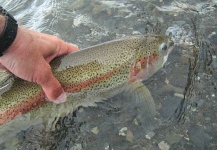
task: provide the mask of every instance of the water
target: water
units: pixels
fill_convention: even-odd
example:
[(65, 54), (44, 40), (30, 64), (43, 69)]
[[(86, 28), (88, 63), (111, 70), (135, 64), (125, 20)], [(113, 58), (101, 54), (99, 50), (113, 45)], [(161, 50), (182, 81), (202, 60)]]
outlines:
[(0, 0), (0, 4), (14, 15), (20, 24), (31, 29), (50, 34), (55, 35), (68, 42), (73, 43), (83, 48), (103, 42), (131, 35), (152, 33), (157, 34), (170, 34), (176, 42), (177, 46), (170, 55), (166, 66), (144, 83), (150, 91), (157, 106), (156, 123), (153, 127), (142, 118), (145, 118), (144, 106), (140, 103), (135, 102), (131, 99), (122, 93), (102, 103), (98, 103), (98, 107), (79, 108), (75, 113), (59, 119), (56, 125), (56, 130), (51, 132), (44, 130), (43, 125), (32, 126), (27, 130), (21, 131), (14, 137), (1, 145), (1, 149), (19, 149), (23, 150), (28, 149), (103, 149), (107, 150), (112, 149), (116, 150), (127, 149), (139, 150), (142, 149), (159, 149), (163, 150), (170, 149), (217, 149), (217, 93), (216, 89), (217, 83), (217, 60), (216, 56), (217, 42), (217, 36), (216, 32), (217, 26), (217, 0), (194, 0), (190, 1), (182, 0), (177, 1), (169, 0), (119, 0), (115, 1), (89, 0), (65, 0), (61, 1), (49, 0), (45, 1), (41, 0), (8, 0), (7, 2)]

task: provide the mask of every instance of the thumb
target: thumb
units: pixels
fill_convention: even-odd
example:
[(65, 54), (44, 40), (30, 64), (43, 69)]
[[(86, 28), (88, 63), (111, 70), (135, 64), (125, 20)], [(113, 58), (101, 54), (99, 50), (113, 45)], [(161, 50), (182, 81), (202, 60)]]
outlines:
[(43, 67), (43, 69), (37, 72), (35, 75), (37, 75), (36, 83), (40, 84), (41, 85), (43, 90), (45, 94), (49, 100), (55, 103), (62, 103), (66, 101), (66, 95), (60, 83), (55, 77), (52, 73), (51, 69), (49, 65), (50, 64), (46, 64), (47, 67)]
[(45, 93), (45, 94), (49, 100), (53, 102), (58, 104), (61, 103), (65, 102), (66, 100), (66, 95), (61, 85), (57, 79), (51, 74), (51, 75), (48, 81), (44, 83), (41, 83), (42, 88)]

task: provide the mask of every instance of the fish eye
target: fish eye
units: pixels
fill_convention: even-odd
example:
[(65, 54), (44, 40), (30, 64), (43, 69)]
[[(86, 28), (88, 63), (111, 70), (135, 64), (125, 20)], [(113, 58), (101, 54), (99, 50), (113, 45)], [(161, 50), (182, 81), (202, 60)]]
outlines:
[(167, 45), (164, 43), (162, 43), (159, 48), (160, 51), (166, 51), (167, 49)]

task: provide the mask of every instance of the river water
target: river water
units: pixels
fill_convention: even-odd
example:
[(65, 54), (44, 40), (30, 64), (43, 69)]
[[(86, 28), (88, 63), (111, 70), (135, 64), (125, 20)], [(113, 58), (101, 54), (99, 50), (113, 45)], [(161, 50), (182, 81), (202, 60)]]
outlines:
[(83, 48), (107, 41), (131, 35), (144, 34), (150, 33), (163, 35), (168, 34), (176, 41), (176, 46), (169, 57), (166, 66), (159, 71), (144, 83), (150, 91), (154, 99), (157, 110), (155, 120), (157, 124), (150, 124), (144, 121), (145, 115), (144, 106), (121, 94), (101, 103), (96, 107), (80, 108), (72, 114), (59, 119), (56, 125), (56, 131), (45, 131), (42, 125), (33, 126), (24, 131), (20, 131), (16, 136), (0, 145), (2, 149), (51, 149), (90, 150), (94, 149), (105, 150), (162, 150), (175, 149), (196, 150), (200, 149), (213, 150), (217, 150), (217, 92), (216, 88), (217, 84), (217, 30), (217, 1), (215, 0), (142, 0), (118, 0), (114, 1), (102, 0), (64, 0), (60, 1), (54, 0), (0, 0), (0, 4), (12, 14), (13, 14), (20, 24), (28, 28), (41, 32), (55, 35), (68, 42), (78, 45), (78, 47)]

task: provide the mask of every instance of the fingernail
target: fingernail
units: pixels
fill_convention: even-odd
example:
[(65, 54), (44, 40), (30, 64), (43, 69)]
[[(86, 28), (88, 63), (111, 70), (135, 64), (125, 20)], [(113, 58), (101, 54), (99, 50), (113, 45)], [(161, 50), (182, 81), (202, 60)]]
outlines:
[(72, 45), (78, 48), (79, 47), (75, 44), (69, 43)]
[(55, 100), (52, 101), (57, 104), (64, 103), (66, 101), (67, 97), (65, 92), (63, 93)]

